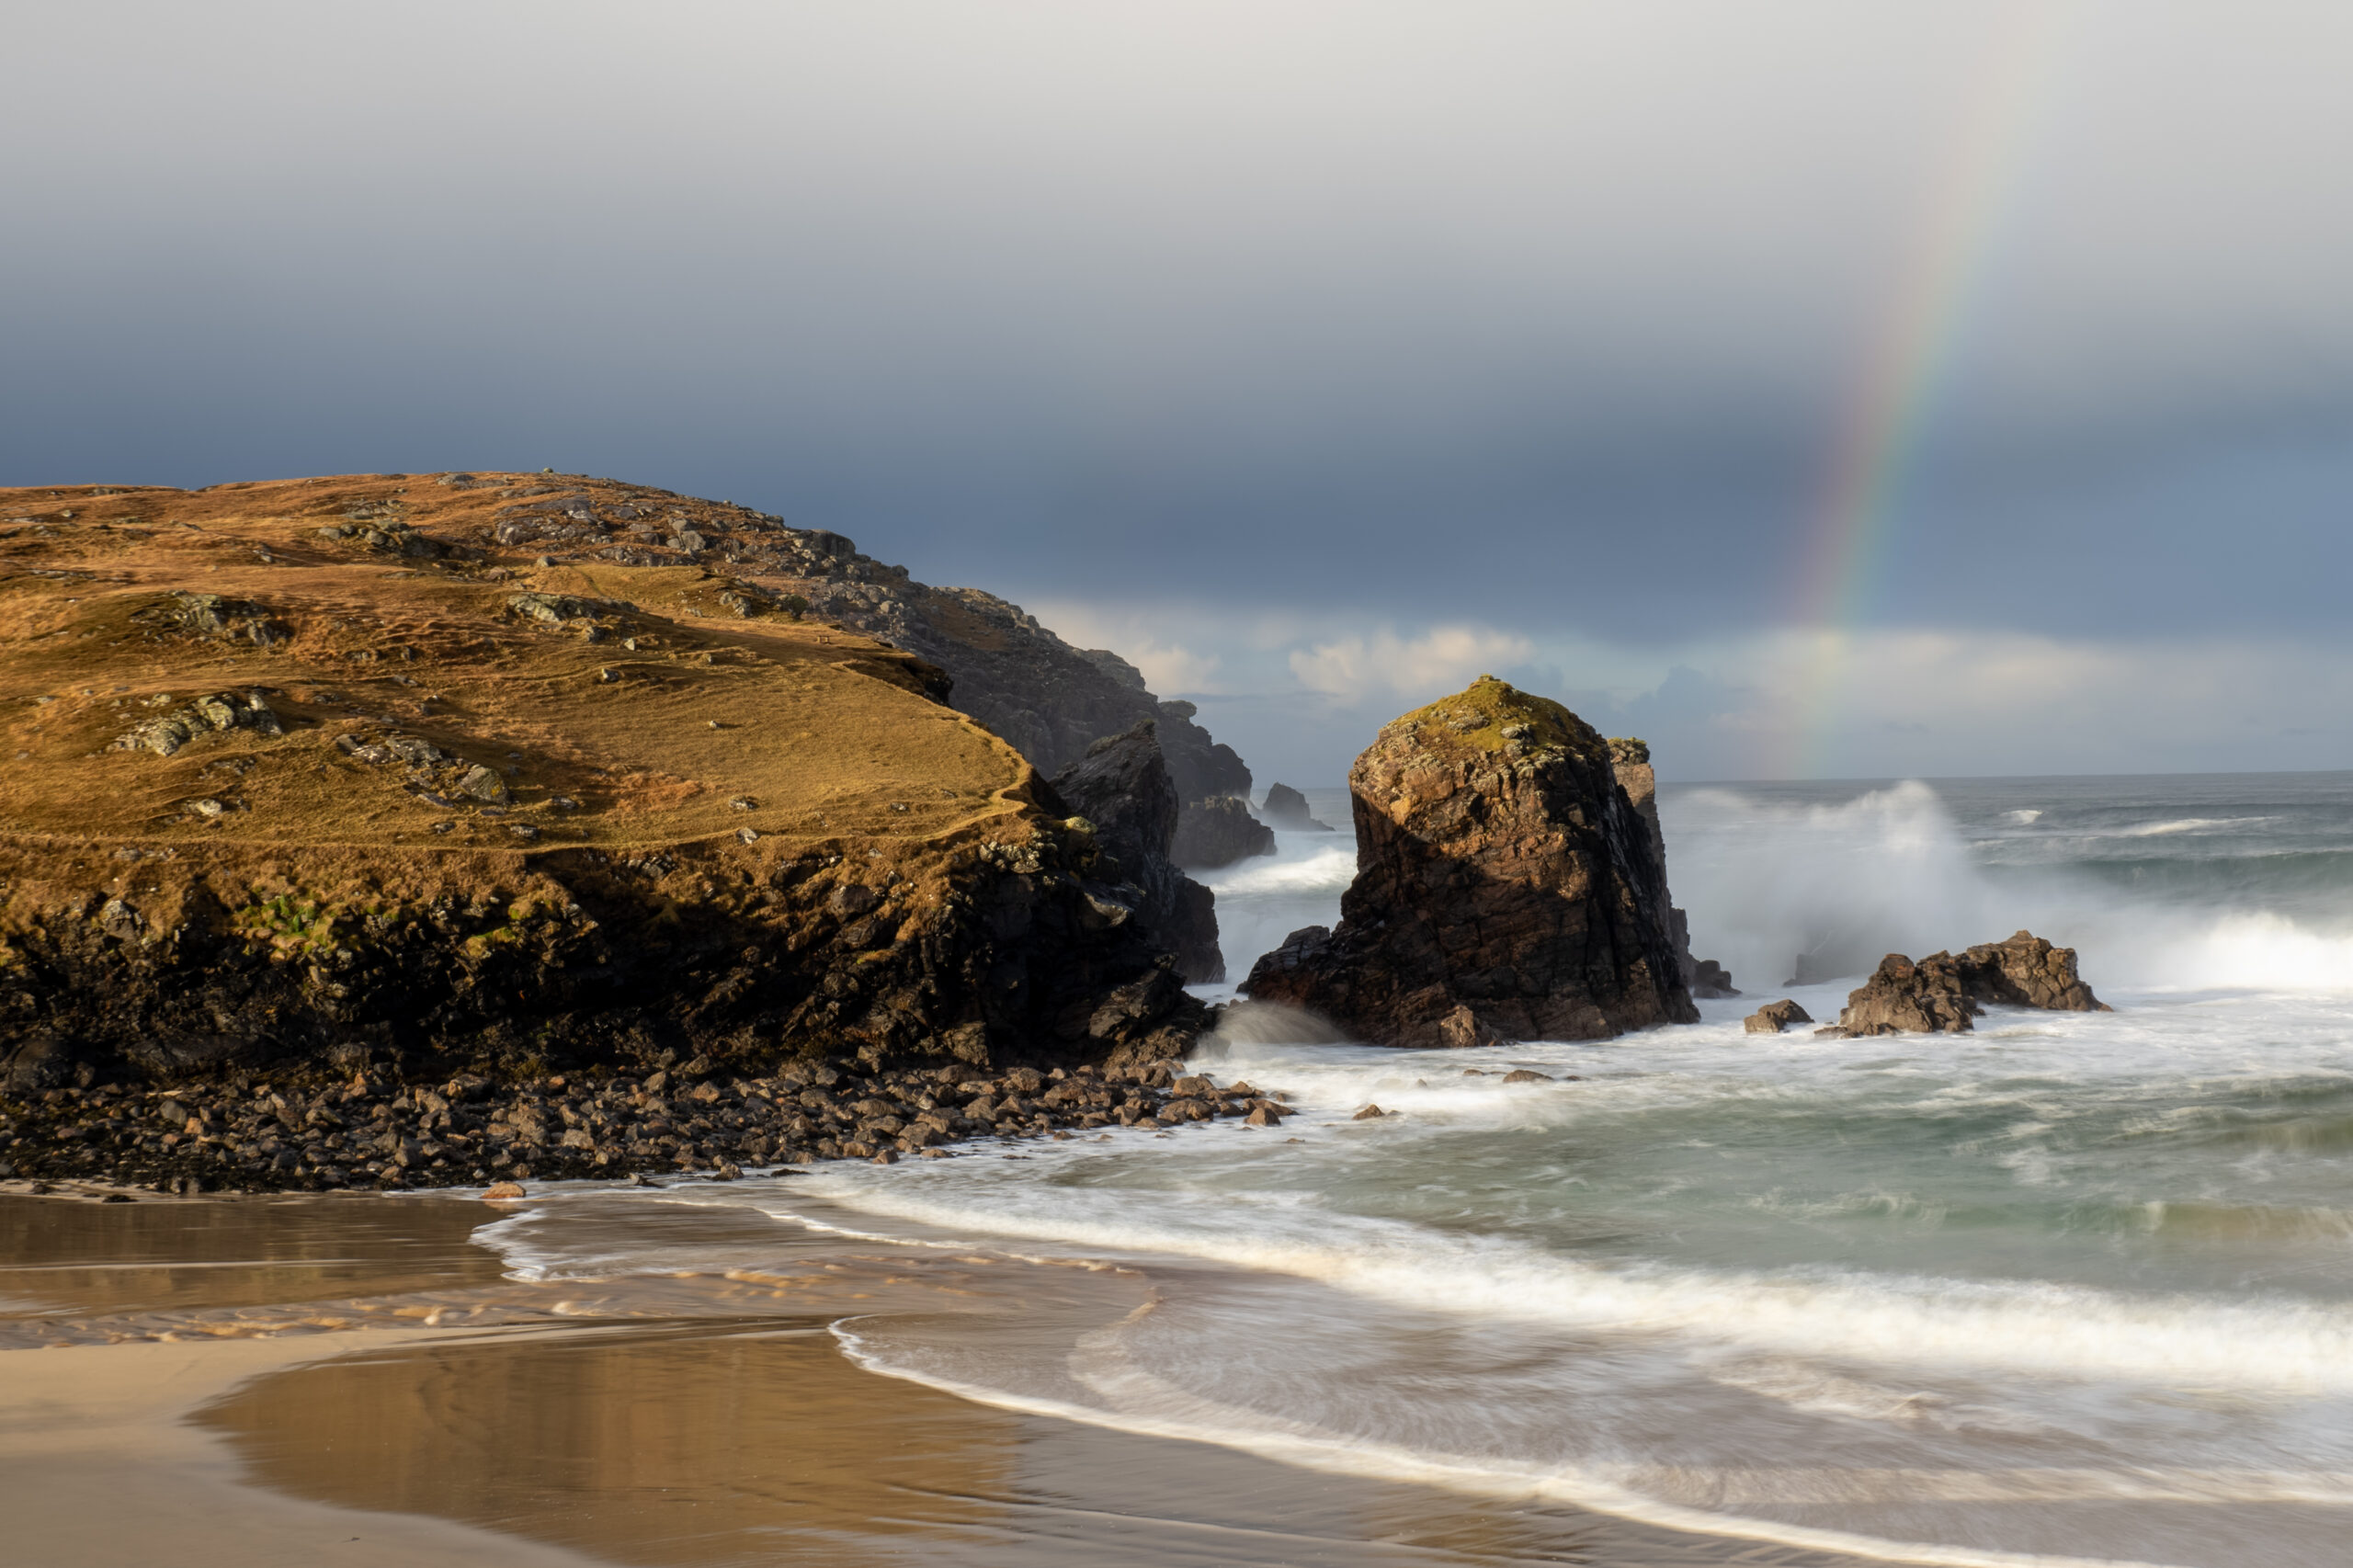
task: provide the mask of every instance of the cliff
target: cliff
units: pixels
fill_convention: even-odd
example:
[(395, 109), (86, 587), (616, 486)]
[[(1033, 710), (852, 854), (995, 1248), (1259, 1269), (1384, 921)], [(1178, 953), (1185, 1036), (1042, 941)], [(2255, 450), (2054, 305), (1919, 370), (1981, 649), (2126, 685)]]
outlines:
[(933, 665), (806, 613), (826, 572), (865, 571), (844, 542), (787, 529), (754, 512), (612, 482), (517, 475), (363, 475), (177, 490), (85, 487), (0, 491), (0, 1050), (18, 1083), (96, 1071), (166, 1077), (231, 1066), (393, 1064), (404, 1072), (525, 1072), (699, 1056), (722, 1064), (835, 1060), (870, 1070), (932, 1062), (1132, 1062), (1176, 1056), (1203, 1021), (1169, 960), (1088, 873), (1097, 852), (1017, 749), (944, 701), (949, 683)]
[[(1011, 744), (1048, 777), (1077, 764), (1095, 743), (1152, 721), (1183, 812), (1198, 802), (1249, 794), (1253, 777), (1241, 757), (1199, 725), (1194, 703), (1156, 699), (1134, 666), (1109, 651), (1076, 649), (1018, 607), (979, 589), (929, 586), (910, 577), (905, 568), (874, 562), (838, 533), (787, 528), (757, 514), (692, 515), (694, 560), (716, 559), (768, 591), (806, 600), (810, 613), (919, 655), (946, 672), (954, 684), (954, 704)], [(603, 538), (537, 536), (562, 562), (626, 551), (631, 559), (657, 562), (682, 557), (686, 531), (619, 534), (608, 528)]]
[(1178, 971), (1188, 983), (1221, 982), (1225, 975), (1211, 891), (1184, 875), (1170, 859), (1178, 823), (1179, 802), (1151, 721), (1143, 721), (1126, 733), (1094, 743), (1084, 758), (1054, 777), (1054, 793), (1090, 825), (1098, 857), (1086, 869), (1090, 877), (1117, 885), (1112, 896), (1130, 909), (1146, 934), (1176, 958)]
[(1680, 975), (1663, 866), (1644, 821), (1617, 780), (1608, 743), (1562, 706), (1484, 676), (1463, 692), (1393, 721), (1355, 762), (1349, 779), (1359, 862), (1336, 928), (1307, 927), (1257, 963), (1244, 988), (1252, 998), (1303, 1006), (1378, 1044), (1456, 1047), (1501, 1039), (1586, 1040), (1699, 1017)]

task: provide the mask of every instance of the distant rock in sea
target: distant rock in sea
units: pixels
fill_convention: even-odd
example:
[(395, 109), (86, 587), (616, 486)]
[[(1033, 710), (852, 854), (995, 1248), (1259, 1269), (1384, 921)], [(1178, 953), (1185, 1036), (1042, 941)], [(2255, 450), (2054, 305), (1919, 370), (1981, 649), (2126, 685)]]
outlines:
[(1309, 804), (1302, 793), (1290, 786), (1278, 782), (1272, 786), (1259, 810), (1260, 816), (1271, 826), (1287, 831), (1320, 832), (1328, 833), (1335, 829), (1313, 816)]
[(1984, 1002), (2063, 1011), (2109, 1011), (2078, 976), (2076, 953), (2022, 930), (2002, 943), (1975, 945), (1958, 955), (1939, 951), (1916, 963), (1903, 954), (1889, 954), (1864, 985), (1852, 992), (1837, 1024), (1816, 1032), (1853, 1038), (1907, 1032), (1969, 1032)]
[(1750, 1033), (1780, 1033), (1792, 1024), (1812, 1022), (1812, 1017), (1793, 1000), (1782, 999), (1767, 1004), (1744, 1020), (1745, 1031)]
[(1355, 762), (1349, 780), (1359, 836), (1358, 875), (1344, 897), (1338, 928), (1305, 927), (1256, 964), (1244, 988), (1252, 998), (1305, 1007), (1376, 1043), (1418, 1047), (1464, 1046), (1522, 1039), (1591, 1040), (1669, 1022), (1698, 1021), (1677, 960), (1662, 857), (1652, 829), (1619, 784), (1608, 743), (1565, 708), (1484, 676), (1464, 691), (1392, 722)]

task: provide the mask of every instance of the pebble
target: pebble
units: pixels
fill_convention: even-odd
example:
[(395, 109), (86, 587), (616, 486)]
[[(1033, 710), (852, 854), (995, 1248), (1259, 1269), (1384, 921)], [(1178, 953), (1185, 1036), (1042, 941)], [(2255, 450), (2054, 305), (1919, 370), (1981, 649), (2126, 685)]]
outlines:
[(381, 1068), (348, 1076), (272, 1077), (247, 1072), (157, 1088), (123, 1083), (0, 1094), (0, 1168), (25, 1179), (107, 1180), (167, 1192), (483, 1187), (492, 1200), (520, 1197), (527, 1180), (625, 1178), (651, 1186), (656, 1175), (735, 1179), (747, 1171), (838, 1158), (890, 1164), (906, 1157), (938, 1157), (976, 1139), (1031, 1140), (1127, 1127), (1148, 1130), (1233, 1118), (1254, 1127), (1278, 1126), (1291, 1108), (1245, 1083), (1222, 1088), (1206, 1074), (1176, 1080), (1171, 1067), (983, 1070), (961, 1065), (852, 1074), (832, 1065), (792, 1064), (743, 1077), (707, 1057), (643, 1072), (599, 1069), (500, 1083), (472, 1073), (439, 1082), (405, 1082)]

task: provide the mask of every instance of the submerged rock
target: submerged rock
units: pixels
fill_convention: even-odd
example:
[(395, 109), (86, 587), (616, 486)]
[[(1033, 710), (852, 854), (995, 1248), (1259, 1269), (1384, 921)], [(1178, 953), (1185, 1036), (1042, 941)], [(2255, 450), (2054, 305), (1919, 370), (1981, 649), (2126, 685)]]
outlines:
[(1188, 983), (1217, 982), (1225, 977), (1211, 891), (1185, 876), (1169, 858), (1177, 830), (1179, 801), (1155, 736), (1155, 722), (1146, 719), (1122, 734), (1097, 741), (1081, 761), (1056, 776), (1052, 787), (1063, 801), (1093, 827), (1098, 854), (1092, 877), (1115, 885), (1119, 901), (1130, 906), (1145, 932), (1176, 955), (1180, 973)]
[(1303, 794), (1292, 787), (1278, 782), (1271, 787), (1259, 811), (1261, 817), (1273, 827), (1288, 831), (1333, 832), (1333, 828), (1314, 818)]
[(1392, 1045), (1438, 1048), (1518, 1039), (1586, 1040), (1699, 1017), (1678, 970), (1662, 858), (1644, 820), (1616, 779), (1608, 744), (1568, 710), (1485, 676), (1463, 692), (1392, 722), (1354, 764), (1349, 780), (1359, 833), (1358, 874), (1344, 898), (1341, 926), (1299, 930), (1256, 965), (1244, 989), (1255, 999), (1287, 1003), (1325, 1015), (1359, 1038)]
[(1837, 1025), (1818, 1032), (1857, 1037), (1908, 1032), (1968, 1032), (1987, 1002), (2050, 1010), (2109, 1011), (2077, 975), (2075, 952), (2022, 930), (2002, 943), (1975, 945), (1958, 955), (1939, 951), (1916, 963), (1902, 954), (1889, 954), (1866, 983), (1851, 993)]
[(1222, 796), (1189, 803), (1182, 812), (1171, 854), (1177, 865), (1213, 870), (1245, 858), (1275, 853), (1273, 830), (1254, 817), (1246, 801), (1233, 796)]

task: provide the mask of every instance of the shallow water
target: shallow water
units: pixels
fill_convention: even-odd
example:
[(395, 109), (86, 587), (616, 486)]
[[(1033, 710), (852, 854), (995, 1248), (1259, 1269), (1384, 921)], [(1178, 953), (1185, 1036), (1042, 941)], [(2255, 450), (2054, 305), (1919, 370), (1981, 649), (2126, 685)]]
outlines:
[[(725, 1196), (783, 1220), (932, 1245), (986, 1244), (1048, 1260), (1125, 1261), (1152, 1281), (1152, 1301), (1115, 1321), (1009, 1336), (955, 1315), (842, 1324), (842, 1343), (867, 1366), (997, 1405), (1223, 1445), (1313, 1467), (1577, 1505), (1673, 1528), (1918, 1562), (2118, 1561), (2193, 1565), (2343, 1563), (2353, 1511), (2353, 778), (2331, 776), (1691, 788), (1665, 795), (1671, 876), (1701, 953), (1727, 960), (1747, 997), (1702, 1005), (1703, 1023), (1610, 1041), (1422, 1055), (1335, 1044), (1212, 1041), (1200, 1064), (1290, 1096), (1307, 1113), (1275, 1131), (1218, 1126), (745, 1185)], [(2022, 926), (2075, 947), (2112, 1015), (1994, 1014), (1972, 1035), (1851, 1040), (1745, 1036), (1738, 1019), (1760, 1000), (1789, 994), (1823, 1019), (1880, 954), (1997, 938)], [(1279, 854), (1214, 876), (1233, 969), (1301, 923), (1332, 920), (1353, 860), (1343, 835), (1282, 835)], [(527, 1272), (585, 1266), (516, 1229), (487, 1238)], [(1495, 1074), (1519, 1065), (1556, 1080), (1505, 1085)], [(1324, 792), (1317, 814), (1345, 824), (1343, 798)], [(1835, 982), (1775, 986), (1804, 967)], [(1367, 1101), (1400, 1115), (1350, 1121)]]

